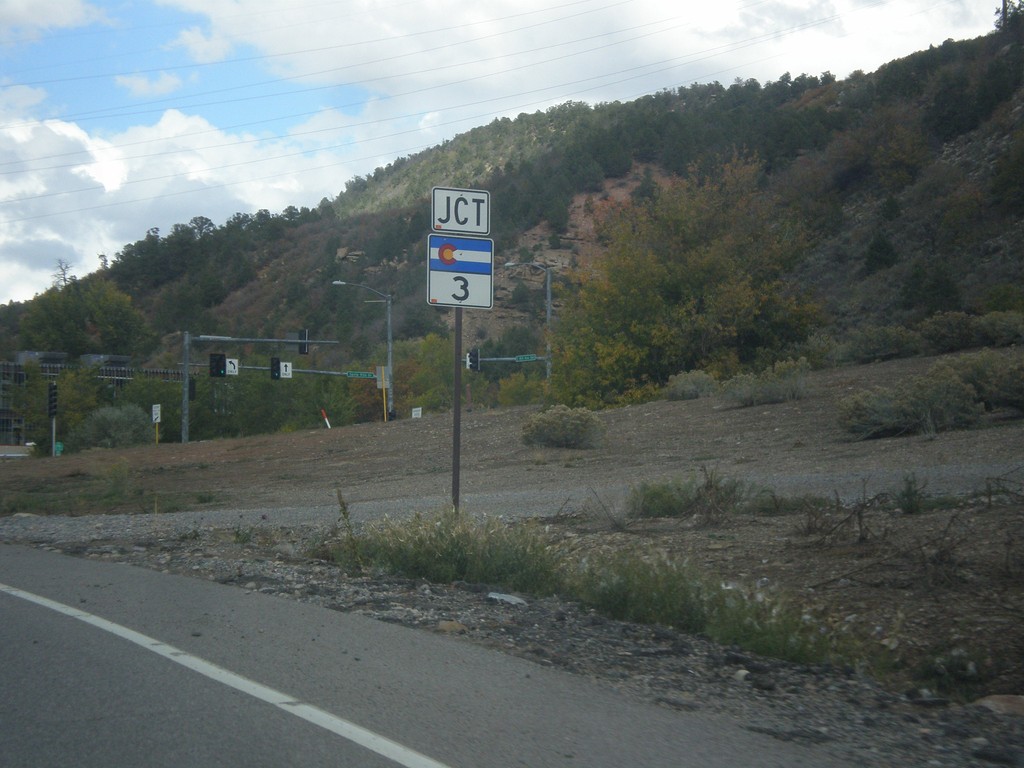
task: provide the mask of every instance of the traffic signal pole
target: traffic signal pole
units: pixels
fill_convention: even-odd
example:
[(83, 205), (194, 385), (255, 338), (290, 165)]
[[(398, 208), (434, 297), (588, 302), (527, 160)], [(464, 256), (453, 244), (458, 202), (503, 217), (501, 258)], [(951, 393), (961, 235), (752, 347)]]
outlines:
[(191, 366), (190, 352), (193, 341), (200, 342), (251, 343), (285, 345), (297, 344), (301, 352), (304, 348), (307, 353), (310, 344), (341, 344), (336, 340), (309, 340), (307, 331), (300, 332), (300, 338), (288, 339), (247, 338), (213, 335), (199, 335), (193, 339), (189, 331), (183, 331), (182, 342), (182, 406), (181, 443), (189, 443), (189, 382)]

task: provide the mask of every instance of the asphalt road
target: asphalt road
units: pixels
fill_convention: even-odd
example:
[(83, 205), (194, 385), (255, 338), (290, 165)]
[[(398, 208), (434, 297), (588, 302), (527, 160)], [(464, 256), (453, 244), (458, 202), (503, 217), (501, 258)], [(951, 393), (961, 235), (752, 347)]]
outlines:
[(821, 746), (784, 743), (745, 730), (736, 722), (641, 704), (603, 685), (458, 641), (301, 603), (199, 580), (10, 545), (0, 545), (0, 761), (5, 766), (175, 766), (329, 766), (447, 768), (685, 766), (837, 766)]

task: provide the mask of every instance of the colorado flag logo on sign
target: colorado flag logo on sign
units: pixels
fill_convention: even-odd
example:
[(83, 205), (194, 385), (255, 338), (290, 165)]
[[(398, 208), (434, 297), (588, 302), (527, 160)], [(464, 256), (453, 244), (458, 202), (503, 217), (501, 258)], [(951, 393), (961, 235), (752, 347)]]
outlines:
[(438, 235), (431, 235), (429, 247), (429, 270), (434, 271), (487, 275), (492, 274), (493, 248), (493, 241), (486, 239), (466, 238)]

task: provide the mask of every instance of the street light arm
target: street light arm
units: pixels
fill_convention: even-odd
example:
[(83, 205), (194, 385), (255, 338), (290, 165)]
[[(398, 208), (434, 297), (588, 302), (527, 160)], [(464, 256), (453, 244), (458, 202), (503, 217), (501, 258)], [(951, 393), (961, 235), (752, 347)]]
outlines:
[(373, 288), (367, 285), (344, 281), (336, 281), (331, 284), (338, 286), (349, 286), (356, 287), (371, 291), (373, 293), (387, 300), (391, 299), (390, 295)]

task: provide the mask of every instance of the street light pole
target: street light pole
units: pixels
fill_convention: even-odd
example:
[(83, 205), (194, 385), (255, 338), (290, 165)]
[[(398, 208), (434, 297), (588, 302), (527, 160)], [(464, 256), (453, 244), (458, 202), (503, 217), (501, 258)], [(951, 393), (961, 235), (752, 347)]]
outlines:
[(351, 286), (367, 290), (381, 297), (386, 305), (386, 327), (387, 359), (385, 373), (385, 389), (387, 397), (387, 409), (385, 415), (385, 421), (389, 420), (389, 414), (394, 411), (393, 386), (393, 343), (391, 314), (393, 298), (391, 294), (385, 293), (366, 285), (343, 281), (333, 281), (332, 285), (343, 286)]
[(507, 262), (504, 268), (512, 268), (520, 266), (525, 266), (543, 270), (545, 273), (545, 295), (546, 317), (546, 378), (550, 380), (552, 367), (551, 354), (551, 344), (550, 340), (552, 311), (552, 297), (551, 293), (552, 267), (534, 262)]

